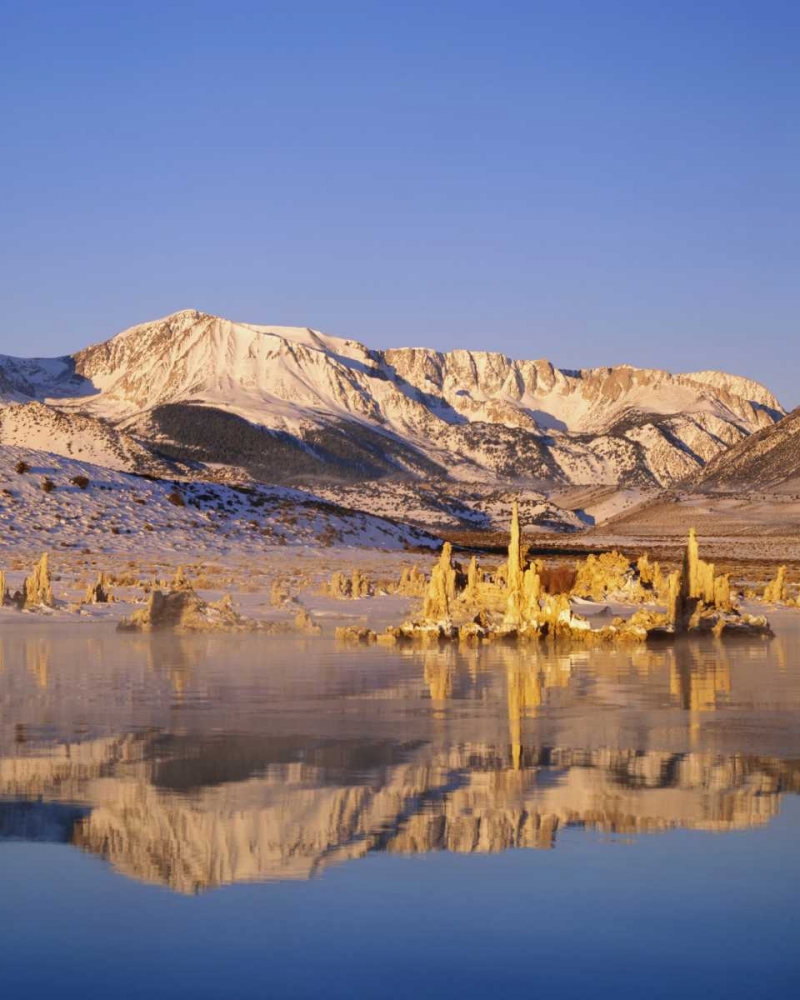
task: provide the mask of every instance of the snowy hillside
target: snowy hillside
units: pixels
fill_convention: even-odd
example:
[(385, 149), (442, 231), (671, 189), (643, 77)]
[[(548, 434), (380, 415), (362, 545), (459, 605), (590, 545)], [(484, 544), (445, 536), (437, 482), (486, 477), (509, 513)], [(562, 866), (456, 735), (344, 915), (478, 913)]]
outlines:
[(800, 493), (800, 408), (794, 410), (778, 423), (748, 438), (729, 451), (722, 454), (712, 462), (692, 482), (697, 489), (717, 492), (740, 491), (768, 491)]
[(178, 470), (167, 463), (156, 458), (151, 452), (128, 435), (99, 420), (76, 413), (64, 412), (38, 402), (0, 408), (0, 444), (13, 445), (46, 451), (115, 470), (162, 475), (175, 474)]
[[(392, 475), (452, 478), (466, 482), (522, 480), (551, 484), (669, 485), (694, 473), (717, 454), (782, 416), (780, 404), (764, 387), (743, 378), (713, 371), (678, 375), (623, 366), (577, 371), (559, 371), (546, 361), (516, 361), (496, 353), (460, 350), (444, 353), (414, 348), (374, 351), (361, 344), (305, 329), (241, 324), (189, 310), (126, 331), (71, 358), (30, 361), (0, 358), (0, 398), (8, 405), (35, 399), (62, 413), (99, 421), (118, 437), (93, 447), (101, 463), (103, 448), (117, 456), (114, 467), (136, 468), (143, 459), (134, 444), (160, 457), (214, 468), (227, 467), (261, 482), (288, 482), (305, 477), (358, 481)], [(50, 450), (74, 454), (62, 435), (54, 435)], [(8, 440), (21, 443), (26, 437), (8, 432)]]
[(348, 545), (392, 549), (437, 545), (437, 541), (424, 532), (376, 516), (331, 505), (310, 493), (277, 487), (245, 489), (201, 481), (164, 481), (136, 476), (26, 448), (1, 445), (0, 450), (0, 549), (48, 550), (66, 548), (140, 555), (145, 553), (242, 552), (256, 558), (260, 549), (276, 545)]

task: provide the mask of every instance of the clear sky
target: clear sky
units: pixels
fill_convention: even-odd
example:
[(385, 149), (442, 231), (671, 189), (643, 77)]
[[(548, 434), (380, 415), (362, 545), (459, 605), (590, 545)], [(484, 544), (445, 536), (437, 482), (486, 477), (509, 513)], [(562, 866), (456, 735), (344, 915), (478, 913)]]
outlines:
[(800, 403), (798, 329), (800, 294), (800, 6), (797, 0), (619, 0), (364, 2), (325, 0), (113, 3), (106, 0), (0, 0), (0, 351), (19, 354), (66, 353), (130, 326), (189, 306), (246, 322), (309, 325), (377, 347), (411, 345), (491, 349), (575, 368), (624, 362), (671, 369), (723, 368), (764, 380), (788, 406)]

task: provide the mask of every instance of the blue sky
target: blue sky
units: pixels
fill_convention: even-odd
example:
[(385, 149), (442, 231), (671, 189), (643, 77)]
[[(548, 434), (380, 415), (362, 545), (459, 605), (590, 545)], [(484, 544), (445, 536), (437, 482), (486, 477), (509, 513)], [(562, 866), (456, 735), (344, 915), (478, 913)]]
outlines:
[(800, 295), (800, 4), (774, 0), (486, 2), (236, 2), (0, 2), (0, 351), (23, 354), (63, 353), (178, 309), (193, 307), (243, 321), (307, 325), (381, 346), (419, 345), (491, 349), (574, 367), (621, 363), (680, 369), (723, 367), (767, 382), (788, 406), (799, 402), (797, 320)]

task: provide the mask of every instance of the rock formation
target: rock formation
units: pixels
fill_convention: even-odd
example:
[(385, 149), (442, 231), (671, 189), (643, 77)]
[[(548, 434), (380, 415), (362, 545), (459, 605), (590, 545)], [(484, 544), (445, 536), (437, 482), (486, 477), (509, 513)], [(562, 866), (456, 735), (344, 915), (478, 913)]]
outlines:
[(787, 566), (781, 565), (778, 569), (775, 578), (767, 584), (763, 597), (764, 601), (768, 603), (781, 603), (785, 602), (787, 594), (786, 581)]
[(432, 571), (423, 611), (425, 618), (433, 620), (448, 620), (450, 616), (450, 606), (456, 595), (457, 575), (457, 570), (452, 564), (452, 546), (450, 542), (445, 542), (439, 559)]
[(84, 600), (84, 604), (93, 604), (108, 603), (110, 599), (110, 591), (106, 574), (100, 573), (96, 582), (88, 586)]
[[(719, 636), (736, 635), (771, 636), (767, 619), (743, 614), (733, 607), (729, 576), (715, 574), (714, 565), (701, 560), (695, 529), (690, 531), (682, 567), (665, 578), (659, 565), (643, 555), (634, 564), (618, 552), (591, 555), (579, 566), (571, 595), (598, 600), (610, 597), (630, 603), (666, 604), (666, 611), (644, 607), (626, 619), (619, 617), (594, 629), (590, 621), (573, 611), (568, 593), (547, 593), (542, 585), (542, 565), (535, 561), (526, 565), (520, 554), (520, 528), (516, 506), (512, 516), (508, 559), (492, 579), (484, 579), (473, 557), (465, 577), (453, 564), (451, 546), (446, 544), (432, 572), (420, 619), (408, 621), (387, 633), (386, 641), (456, 639), (469, 642), (496, 639), (526, 640), (548, 638), (564, 638), (586, 642), (638, 642), (706, 632)], [(372, 632), (369, 641), (382, 640)]]
[(294, 626), (295, 630), (313, 635), (317, 635), (321, 633), (321, 627), (315, 623), (307, 608), (301, 607), (295, 616), (294, 621)]
[(280, 607), (288, 603), (291, 597), (291, 591), (288, 582), (280, 578), (273, 581), (270, 592), (270, 604), (274, 607)]
[(15, 595), (16, 604), (22, 609), (45, 606), (46, 607), (54, 607), (55, 601), (52, 589), (52, 583), (48, 555), (45, 551), (29, 576), (25, 579), (22, 590)]
[(428, 580), (426, 576), (415, 564), (410, 567), (404, 567), (401, 573), (401, 577), (396, 589), (397, 595), (416, 597), (424, 597), (427, 591), (428, 585)]
[(206, 602), (198, 596), (185, 579), (185, 575), (179, 572), (175, 581), (181, 585), (168, 591), (153, 589), (146, 607), (136, 611), (128, 618), (123, 618), (117, 626), (118, 630), (135, 632), (172, 631), (176, 633), (250, 631), (265, 627), (262, 623), (244, 618), (235, 611), (229, 594), (217, 602)]
[[(619, 599), (632, 596), (631, 592), (636, 579), (634, 567), (624, 555), (614, 551), (598, 555), (590, 554), (579, 564), (575, 583), (572, 589), (573, 596), (599, 601), (612, 597)], [(650, 573), (649, 563), (646, 567)]]
[(479, 591), (479, 583), (481, 580), (476, 556), (472, 555), (467, 573), (467, 584), (464, 593), (464, 599), (469, 602), (474, 602), (478, 599)]
[(512, 507), (512, 513), (506, 577), (506, 585), (509, 593), (520, 593), (522, 586), (522, 572), (521, 533), (519, 520), (518, 505), (515, 500)]
[(328, 582), (323, 588), (323, 594), (339, 599), (357, 599), (370, 596), (373, 591), (372, 582), (358, 568), (354, 568), (349, 576), (340, 571), (334, 572)]

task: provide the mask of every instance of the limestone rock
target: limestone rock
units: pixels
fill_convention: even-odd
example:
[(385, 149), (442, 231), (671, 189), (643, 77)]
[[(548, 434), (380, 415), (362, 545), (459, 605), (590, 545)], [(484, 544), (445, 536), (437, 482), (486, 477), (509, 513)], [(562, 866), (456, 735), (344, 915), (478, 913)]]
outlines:
[(782, 564), (778, 569), (775, 578), (766, 585), (763, 598), (766, 603), (783, 603), (786, 599), (786, 577), (787, 567)]
[(298, 631), (317, 635), (321, 633), (321, 627), (314, 622), (310, 614), (306, 608), (301, 607), (295, 616), (294, 621), (294, 628)]
[(352, 626), (343, 626), (335, 628), (335, 637), (338, 641), (355, 644), (370, 644), (376, 642), (377, 638), (377, 634), (372, 630), (366, 627), (350, 625)]
[(415, 565), (408, 567), (404, 567), (401, 573), (400, 581), (395, 591), (398, 595), (414, 597), (424, 597), (426, 593), (428, 585), (428, 581), (426, 575)]
[(572, 589), (572, 595), (596, 601), (601, 601), (611, 596), (615, 597), (630, 596), (632, 587), (635, 582), (635, 573), (629, 560), (619, 552), (607, 552), (598, 556), (591, 554), (578, 566), (576, 579)]
[(106, 574), (100, 573), (96, 582), (88, 586), (84, 599), (84, 604), (93, 604), (108, 603), (110, 599), (110, 590), (107, 579)]
[(252, 631), (262, 627), (261, 623), (244, 618), (235, 611), (229, 594), (217, 602), (206, 602), (195, 593), (189, 585), (184, 583), (180, 588), (168, 591), (153, 590), (146, 607), (135, 612), (128, 618), (123, 618), (117, 626), (120, 631), (148, 632), (165, 630), (179, 633), (196, 632), (219, 632)]
[(520, 592), (522, 585), (522, 573), (521, 532), (519, 518), (518, 505), (515, 500), (512, 507), (512, 515), (506, 577), (506, 587), (509, 592)]
[(48, 554), (44, 553), (30, 575), (25, 579), (22, 591), (17, 594), (17, 603), (22, 608), (28, 608), (40, 606), (54, 607), (55, 603), (52, 585)]
[(340, 571), (335, 571), (323, 589), (324, 593), (337, 599), (357, 599), (370, 596), (373, 590), (371, 581), (358, 568), (354, 568), (349, 576)]
[(289, 584), (286, 580), (280, 578), (273, 581), (270, 591), (270, 604), (274, 607), (282, 607), (290, 601), (291, 597), (291, 592)]
[(452, 547), (449, 542), (445, 542), (439, 560), (432, 571), (423, 611), (424, 617), (428, 619), (444, 620), (450, 617), (450, 606), (456, 595), (457, 573), (456, 569), (452, 564)]

